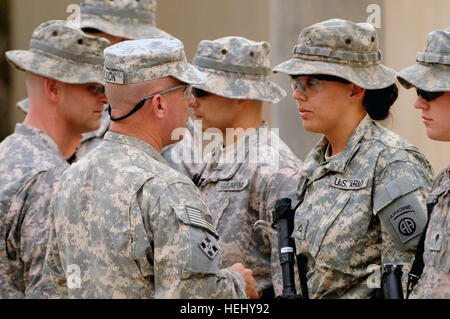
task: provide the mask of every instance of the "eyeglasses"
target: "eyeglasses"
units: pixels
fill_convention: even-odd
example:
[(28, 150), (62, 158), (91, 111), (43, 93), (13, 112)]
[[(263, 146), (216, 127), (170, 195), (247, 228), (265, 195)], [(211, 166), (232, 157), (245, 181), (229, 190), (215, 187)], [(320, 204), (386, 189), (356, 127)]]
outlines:
[(97, 84), (91, 84), (86, 87), (89, 92), (94, 95), (101, 96), (105, 94), (105, 87), (103, 85)]
[(318, 74), (319, 75), (307, 76), (291, 76), (291, 86), (294, 93), (298, 88), (301, 92), (305, 93), (309, 92), (310, 93), (316, 93), (320, 91), (325, 87), (322, 81), (328, 81), (339, 82), (347, 84), (351, 83), (349, 81), (342, 78), (330, 75), (326, 75)]
[(434, 92), (426, 91), (416, 88), (417, 95), (420, 96), (424, 99), (429, 102), (439, 97), (445, 93), (446, 92)]
[(213, 94), (211, 93), (201, 89), (196, 88), (192, 88), (192, 93), (195, 98), (199, 98), (207, 96)]
[(153, 94), (147, 97), (142, 98), (140, 102), (127, 114), (121, 117), (117, 118), (113, 118), (111, 114), (111, 108), (109, 104), (108, 108), (108, 112), (111, 120), (114, 121), (118, 121), (127, 118), (139, 110), (144, 105), (146, 101), (152, 98), (156, 95), (158, 94), (160, 95), (174, 91), (179, 89), (185, 87), (184, 94), (184, 98), (190, 98), (192, 95), (192, 86), (189, 84), (182, 84), (166, 90), (156, 93)]

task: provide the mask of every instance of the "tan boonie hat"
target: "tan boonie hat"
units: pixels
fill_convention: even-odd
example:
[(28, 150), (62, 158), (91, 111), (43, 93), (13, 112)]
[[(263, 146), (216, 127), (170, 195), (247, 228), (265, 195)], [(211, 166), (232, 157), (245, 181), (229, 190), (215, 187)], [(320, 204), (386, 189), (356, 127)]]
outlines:
[(155, 25), (155, 16), (157, 4), (155, 0), (82, 0), (80, 7), (80, 18), (81, 28), (94, 28), (111, 35), (119, 37), (123, 37), (129, 39), (141, 39), (150, 38), (169, 37), (170, 35), (159, 29)]
[(192, 65), (188, 63), (185, 55), (184, 46), (180, 40), (173, 38), (155, 38), (153, 39), (131, 40), (122, 42), (106, 48), (104, 52), (105, 56), (105, 68), (104, 76), (106, 82), (118, 84), (130, 84), (148, 81), (168, 76), (171, 76), (183, 82), (190, 84), (200, 84), (206, 82), (206, 77)]
[(378, 37), (375, 29), (370, 23), (359, 23), (338, 19), (330, 19), (305, 28), (300, 32), (298, 43), (293, 49), (293, 58), (276, 66), (273, 70), (291, 75), (306, 75), (323, 74), (336, 76), (347, 80), (365, 89), (382, 89), (395, 83), (396, 75), (395, 71), (381, 64), (381, 53), (378, 47)]
[(68, 26), (65, 21), (53, 20), (44, 23), (37, 27), (33, 33), (31, 38), (29, 50), (15, 50), (6, 52), (6, 58), (13, 66), (23, 71), (28, 71), (46, 77), (70, 84), (97, 83), (103, 84), (103, 50), (110, 45), (108, 40), (87, 35), (80, 30)]
[(208, 79), (204, 84), (195, 86), (195, 87), (223, 97), (238, 99), (249, 99), (266, 101), (273, 103), (277, 103), (286, 96), (286, 92), (274, 83), (269, 80), (269, 76), (272, 74), (270, 64), (270, 44), (264, 41), (260, 42), (252, 41), (242, 37), (233, 36), (221, 38), (213, 41), (204, 40), (199, 43), (197, 53), (192, 63), (201, 71), (207, 75)]
[(406, 68), (398, 73), (398, 80), (404, 87), (408, 89), (414, 86), (415, 87), (425, 91), (434, 92), (450, 91), (450, 27), (445, 30), (437, 30), (428, 34), (427, 39), (427, 43), (424, 52), (419, 52), (416, 57), (417, 64)]

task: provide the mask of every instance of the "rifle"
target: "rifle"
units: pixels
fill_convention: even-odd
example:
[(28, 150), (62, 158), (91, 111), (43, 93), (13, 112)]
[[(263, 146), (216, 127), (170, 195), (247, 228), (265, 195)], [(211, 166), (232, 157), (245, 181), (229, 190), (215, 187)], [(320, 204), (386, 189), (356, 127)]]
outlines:
[[(283, 286), (283, 290), (282, 295), (276, 298), (285, 299), (308, 299), (308, 292), (306, 274), (306, 269), (307, 257), (302, 254), (296, 255), (295, 241), (291, 237), (294, 226), (294, 219), (295, 211), (299, 204), (292, 210), (290, 198), (282, 198), (276, 201), (273, 216), (273, 222), (272, 226), (278, 230), (278, 241), (280, 256), (280, 262), (282, 270)], [(294, 255), (296, 258), (302, 294), (296, 294), (294, 266), (295, 262)]]
[(404, 299), (403, 295), (402, 282), (401, 284), (402, 271), (403, 265), (399, 264), (383, 264), (383, 270), (381, 282), (381, 287), (378, 291), (377, 295), (377, 299)]

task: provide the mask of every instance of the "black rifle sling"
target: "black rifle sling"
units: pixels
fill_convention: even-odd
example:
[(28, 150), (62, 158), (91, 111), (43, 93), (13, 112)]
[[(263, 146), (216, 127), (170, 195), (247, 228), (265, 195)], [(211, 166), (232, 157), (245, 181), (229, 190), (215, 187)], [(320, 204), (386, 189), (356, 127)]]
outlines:
[(432, 202), (427, 204), (427, 208), (428, 218), (426, 225), (421, 235), (417, 248), (414, 261), (411, 267), (411, 269), (408, 275), (407, 292), (406, 299), (407, 299), (417, 283), (423, 273), (424, 265), (423, 255), (424, 251), (424, 246), (426, 235), (431, 217), (432, 211), (438, 200), (436, 197)]

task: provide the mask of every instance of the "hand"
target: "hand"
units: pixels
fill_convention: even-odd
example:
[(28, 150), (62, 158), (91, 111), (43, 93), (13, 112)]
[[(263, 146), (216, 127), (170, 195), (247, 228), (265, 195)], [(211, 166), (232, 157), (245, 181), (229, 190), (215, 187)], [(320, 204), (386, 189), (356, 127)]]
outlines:
[(253, 271), (244, 267), (245, 266), (241, 263), (237, 263), (228, 268), (235, 271), (236, 271), (241, 274), (245, 281), (246, 285), (246, 295), (251, 299), (258, 299), (259, 297), (255, 287), (255, 281), (253, 275)]

